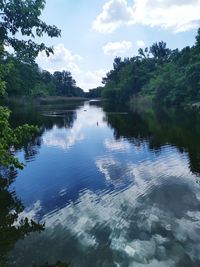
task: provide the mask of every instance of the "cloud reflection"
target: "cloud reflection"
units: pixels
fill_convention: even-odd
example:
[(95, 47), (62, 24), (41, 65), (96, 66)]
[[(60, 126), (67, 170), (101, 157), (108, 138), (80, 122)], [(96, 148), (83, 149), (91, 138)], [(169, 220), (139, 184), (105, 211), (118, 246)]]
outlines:
[(61, 129), (56, 126), (54, 126), (51, 130), (46, 132), (43, 136), (43, 144), (49, 147), (56, 147), (65, 150), (67, 150), (74, 146), (77, 142), (85, 140), (85, 139), (87, 135), (87, 129), (90, 127), (97, 127), (97, 121), (98, 123), (98, 128), (102, 129), (102, 128), (106, 127), (106, 123), (104, 120), (102, 110), (98, 108), (92, 107), (92, 108), (88, 105), (87, 104), (83, 106), (85, 107), (80, 108), (77, 112), (77, 118), (72, 127), (72, 128), (68, 129), (64, 128)]
[(49, 147), (56, 147), (61, 149), (66, 150), (70, 148), (78, 142), (84, 140), (84, 135), (81, 131), (81, 126), (77, 124), (73, 128), (68, 130), (64, 129), (60, 129), (56, 126), (54, 126), (52, 130), (46, 133), (43, 137), (43, 144)]
[[(63, 258), (67, 260), (71, 260), (74, 266), (88, 266), (89, 262), (93, 266), (103, 266), (96, 262), (101, 256), (101, 263), (105, 262), (107, 266), (125, 266), (129, 267), (142, 266), (184, 266), (199, 266), (194, 264), (200, 261), (200, 238), (199, 234), (200, 225), (199, 221), (200, 191), (194, 180), (195, 176), (189, 171), (189, 164), (186, 155), (177, 153), (176, 149), (170, 153), (162, 154), (153, 161), (148, 160), (135, 164), (133, 162), (121, 163), (113, 157), (107, 158), (100, 158), (95, 162), (106, 178), (113, 181), (118, 177), (122, 178), (128, 176), (134, 180), (132, 186), (115, 194), (97, 194), (88, 190), (81, 194), (77, 203), (73, 203), (44, 217), (43, 220), (46, 224), (46, 231), (35, 239), (30, 237), (25, 242), (32, 246), (37, 243), (41, 252), (41, 259), (46, 260), (43, 251), (49, 250), (48, 245), (51, 241), (51, 250), (53, 249), (55, 258)], [(56, 248), (59, 242), (67, 249), (63, 251)], [(24, 247), (21, 243), (16, 248), (16, 254)], [(70, 253), (70, 246), (77, 257), (72, 257)], [(116, 172), (112, 172), (115, 165)], [(85, 256), (87, 251), (87, 259)]]
[(122, 140), (118, 140), (106, 139), (105, 142), (105, 146), (108, 150), (113, 151), (125, 151), (129, 150), (131, 146), (130, 143), (126, 142), (128, 141)]

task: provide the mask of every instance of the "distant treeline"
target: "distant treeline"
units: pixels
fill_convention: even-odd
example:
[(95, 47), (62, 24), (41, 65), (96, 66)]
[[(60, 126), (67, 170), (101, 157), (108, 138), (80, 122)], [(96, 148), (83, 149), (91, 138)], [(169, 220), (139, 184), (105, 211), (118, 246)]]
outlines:
[(181, 50), (176, 49), (172, 50), (167, 47), (166, 43), (162, 41), (154, 44), (149, 48), (141, 49), (138, 50), (138, 55), (131, 58), (124, 58), (124, 60), (117, 56), (114, 61), (113, 68), (106, 76), (103, 80), (105, 86), (102, 91), (102, 96), (113, 101), (120, 102), (128, 101), (135, 96), (143, 97), (147, 97), (151, 100), (167, 105), (178, 105), (200, 101), (200, 30), (199, 28), (196, 38), (195, 44), (191, 47), (187, 46)]
[(104, 87), (98, 87), (90, 90), (86, 93), (76, 85), (76, 82), (69, 71), (57, 71), (52, 74), (47, 71), (40, 69), (38, 65), (34, 62), (25, 62), (7, 53), (1, 59), (0, 65), (5, 65), (10, 71), (5, 71), (2, 78), (6, 83), (6, 91), (8, 96), (22, 96), (22, 95), (34, 97), (55, 96), (80, 97), (97, 98), (102, 97), (110, 100), (114, 102), (127, 102), (132, 99), (143, 98), (166, 105), (184, 105), (189, 103), (200, 102), (200, 28), (196, 37), (196, 43), (191, 47), (187, 46), (181, 50), (178, 49), (172, 50), (168, 48), (165, 42), (154, 43), (151, 47), (138, 50), (138, 55), (130, 58), (125, 58), (115, 57), (113, 65), (113, 69), (107, 73), (103, 80)]
[(6, 92), (8, 96), (28, 96), (32, 97), (55, 96), (80, 97), (84, 96), (84, 91), (80, 88), (76, 86), (76, 82), (69, 71), (63, 71), (61, 72), (57, 71), (52, 74), (50, 72), (40, 69), (38, 65), (34, 62), (25, 62), (5, 52), (5, 56), (1, 60), (1, 65), (5, 65), (10, 71), (5, 71), (2, 78), (6, 83)]
[(91, 89), (90, 88), (88, 92), (85, 92), (85, 97), (92, 98), (101, 98), (102, 94), (103, 87), (96, 87), (98, 88)]

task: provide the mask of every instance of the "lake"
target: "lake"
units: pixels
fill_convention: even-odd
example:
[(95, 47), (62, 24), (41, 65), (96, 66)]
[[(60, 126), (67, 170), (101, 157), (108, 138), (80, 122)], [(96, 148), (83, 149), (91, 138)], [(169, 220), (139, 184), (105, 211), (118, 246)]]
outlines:
[(23, 218), (28, 218), (45, 225), (43, 231), (34, 231), (24, 238), (19, 237), (10, 242), (6, 253), (11, 266), (21, 267), (40, 266), (46, 263), (54, 264), (58, 261), (69, 264), (73, 267), (140, 267), (144, 266), (155, 267), (185, 267), (200, 266), (200, 114), (191, 111), (169, 110), (160, 108), (144, 110), (130, 110), (125, 107), (112, 106), (107, 103), (85, 101), (52, 106), (29, 104), (10, 106), (12, 110), (11, 119), (12, 127), (25, 123), (37, 124), (40, 128), (40, 132), (30, 143), (26, 144), (16, 152), (21, 161), (25, 163), (26, 167), (18, 172), (9, 188), (9, 192), (22, 202), (24, 208), (20, 210), (17, 224)]

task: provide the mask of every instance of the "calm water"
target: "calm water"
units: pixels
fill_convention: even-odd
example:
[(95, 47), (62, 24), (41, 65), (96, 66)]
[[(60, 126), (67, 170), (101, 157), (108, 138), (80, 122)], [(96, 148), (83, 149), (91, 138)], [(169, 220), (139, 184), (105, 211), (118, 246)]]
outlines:
[(83, 104), (55, 106), (23, 106), (15, 107), (11, 117), (12, 125), (16, 126), (26, 122), (40, 125), (41, 133), (22, 149), (18, 151), (17, 156), (27, 165), (23, 171), (19, 171), (17, 177), (10, 187), (10, 192), (15, 193), (17, 198), (23, 203), (24, 209), (19, 215), (19, 219), (26, 217), (45, 224), (45, 231), (32, 233), (23, 239), (19, 239), (14, 245), (8, 255), (11, 265), (17, 267), (40, 266), (46, 262), (53, 264), (59, 260), (65, 263), (70, 263), (72, 267), (140, 267), (144, 266), (155, 267), (169, 267), (178, 266), (183, 267), (200, 266), (200, 114), (176, 111), (154, 110), (135, 112), (119, 107), (114, 109), (107, 104), (103, 106), (87, 102)]

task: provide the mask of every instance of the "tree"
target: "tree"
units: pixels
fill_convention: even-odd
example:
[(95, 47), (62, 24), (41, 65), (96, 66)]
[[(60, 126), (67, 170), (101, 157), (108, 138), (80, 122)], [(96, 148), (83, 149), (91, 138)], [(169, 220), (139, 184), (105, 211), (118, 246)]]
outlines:
[(165, 60), (167, 60), (171, 52), (171, 50), (167, 48), (166, 43), (162, 41), (157, 43), (154, 43), (150, 48), (150, 52), (153, 56), (156, 59), (162, 62)]
[[(8, 72), (10, 65), (5, 63), (1, 64), (4, 58), (7, 54), (4, 50), (5, 46), (11, 46), (14, 50), (14, 54), (19, 58), (24, 61), (29, 62), (33, 62), (40, 51), (45, 51), (47, 55), (54, 52), (53, 51), (52, 47), (48, 47), (43, 43), (38, 44), (32, 40), (37, 36), (40, 37), (46, 34), (51, 37), (56, 37), (60, 36), (60, 30), (56, 26), (52, 26), (48, 25), (40, 19), (41, 12), (44, 8), (45, 0), (0, 0), (0, 94), (5, 93), (5, 88), (6, 84), (3, 79), (4, 75)], [(17, 39), (16, 34), (27, 37), (29, 38), (29, 40)]]
[(138, 56), (123, 60), (117, 57), (114, 61), (113, 68), (103, 79), (104, 86), (102, 94), (104, 97), (109, 98), (114, 101), (120, 102), (129, 101), (130, 97), (135, 96), (139, 96), (146, 97), (159, 103), (170, 105), (183, 105), (200, 101), (200, 80), (199, 76), (200, 70), (200, 30), (199, 28), (196, 38), (196, 44), (192, 47), (185, 47), (180, 51), (177, 49), (172, 50), (167, 47), (166, 43), (162, 41), (154, 43), (150, 48), (139, 49)]
[(9, 71), (3, 75), (2, 79), (6, 82), (6, 92), (8, 96), (21, 96), (19, 95), (37, 97), (43, 96), (56, 95), (56, 87), (54, 82), (53, 75), (47, 71), (41, 70), (37, 64), (33, 62), (30, 64), (22, 61), (12, 55), (8, 55), (7, 57), (2, 60), (2, 65), (9, 65)]
[(101, 86), (98, 87), (93, 89), (89, 89), (89, 92), (85, 93), (88, 98), (100, 98), (102, 94), (103, 88), (104, 87), (99, 87)]
[(200, 50), (200, 27), (197, 32), (196, 40), (196, 44), (195, 42), (196, 47)]
[(116, 57), (114, 60), (113, 66), (114, 70), (117, 70), (118, 69), (123, 65), (123, 61), (122, 61), (121, 57)]
[[(4, 266), (5, 255), (12, 247), (17, 240), (32, 231), (38, 230), (42, 230), (43, 226), (30, 221), (26, 218), (19, 223), (19, 225), (15, 224), (17, 221), (19, 212), (21, 212), (23, 208), (22, 204), (17, 200), (15, 194), (13, 197), (8, 190), (11, 183), (10, 174), (19, 168), (23, 168), (23, 166), (14, 155), (15, 149), (26, 141), (31, 139), (38, 130), (37, 127), (26, 125), (21, 126), (15, 129), (11, 128), (8, 121), (10, 112), (7, 108), (0, 107), (0, 196), (2, 199), (1, 204), (8, 203), (8, 207), (1, 206), (0, 231), (1, 240), (0, 243), (0, 265)], [(44, 33), (51, 37), (55, 37), (60, 35), (60, 31), (54, 26), (50, 26), (43, 22), (39, 18), (44, 7), (45, 1), (43, 0), (0, 0), (0, 55), (0, 95), (5, 94), (6, 84), (3, 78), (5, 74), (9, 72), (10, 65), (4, 63), (4, 58), (6, 54), (4, 50), (4, 46), (13, 46), (16, 55), (25, 61), (34, 62), (34, 59), (40, 51), (44, 51), (48, 54), (53, 52), (52, 47), (46, 47), (44, 43), (38, 44), (32, 40), (37, 36), (41, 37)], [(16, 34), (20, 34), (23, 36), (30, 37), (29, 41), (16, 39)], [(9, 243), (10, 238), (12, 238), (11, 243)]]
[(145, 49), (139, 48), (138, 53), (140, 57), (145, 58), (149, 58), (150, 54), (150, 52), (147, 46)]
[(9, 70), (3, 77), (3, 78), (6, 82), (6, 92), (9, 96), (12, 95), (31, 95), (31, 92), (38, 82), (39, 82), (40, 78), (40, 73), (37, 64), (33, 63), (29, 64), (22, 62), (17, 58), (12, 56), (8, 56), (8, 57), (4, 59), (4, 63), (9, 65), (10, 66)]
[(13, 154), (16, 148), (18, 148), (32, 138), (38, 131), (37, 127), (26, 125), (20, 126), (15, 129), (11, 129), (8, 121), (10, 113), (6, 108), (0, 107), (0, 207), (1, 211), (0, 216), (0, 237), (1, 235), (0, 244), (0, 266), (6, 262), (6, 255), (13, 247), (15, 243), (19, 238), (23, 238), (25, 236), (29, 233), (35, 231), (40, 231), (44, 229), (43, 225), (38, 224), (33, 221), (26, 218), (22, 219), (20, 222), (18, 221), (19, 215), (24, 209), (22, 204), (20, 200), (16, 196), (14, 192), (10, 192), (9, 187), (13, 183), (15, 175), (16, 169), (22, 169), (23, 165), (19, 161)]
[[(0, 95), (4, 94), (6, 84), (2, 78), (4, 73), (9, 71), (9, 64), (2, 64), (2, 59), (5, 55), (4, 48), (5, 45), (11, 45), (16, 53), (22, 56), (22, 58), (34, 59), (40, 51), (46, 51), (47, 55), (53, 52), (52, 48), (46, 47), (43, 43), (39, 44), (35, 43), (31, 39), (27, 41), (23, 40), (19, 40), (15, 38), (15, 34), (21, 33), (22, 36), (26, 36), (34, 38), (37, 36), (41, 37), (44, 33), (51, 37), (56, 37), (60, 35), (60, 30), (55, 26), (48, 25), (39, 19), (41, 12), (44, 8), (45, 0), (0, 0), (0, 13), (2, 20), (0, 23), (0, 89)], [(14, 167), (20, 167), (17, 161), (10, 152), (9, 148), (14, 147), (19, 137), (24, 138), (24, 133), (31, 137), (31, 132), (37, 128), (26, 125), (16, 129), (12, 130), (9, 126), (8, 120), (9, 116), (9, 111), (1, 106), (0, 108), (0, 136), (1, 140), (0, 145), (0, 155), (1, 157), (0, 166), (4, 166), (9, 167), (12, 162)], [(18, 137), (15, 137), (17, 133)]]
[(55, 82), (57, 94), (63, 96), (76, 96), (76, 91), (77, 93), (76, 86), (76, 82), (72, 77), (71, 73), (68, 71), (63, 71), (61, 72), (57, 71), (53, 74)]
[[(0, 0), (0, 14), (1, 18), (0, 27), (0, 45), (9, 46), (13, 47), (16, 55), (25, 60), (33, 60), (37, 56), (40, 51), (45, 51), (47, 55), (54, 52), (53, 51), (52, 47), (48, 47), (43, 43), (38, 44), (32, 40), (37, 36), (42, 37), (44, 33), (51, 37), (56, 37), (60, 36), (60, 30), (56, 26), (52, 26), (48, 25), (40, 19), (41, 12), (44, 8), (45, 4), (45, 0)], [(16, 34), (20, 34), (23, 36), (29, 37), (29, 40), (20, 40), (16, 38)]]

